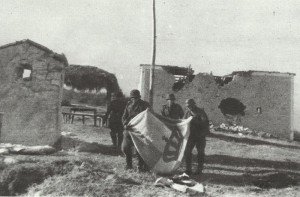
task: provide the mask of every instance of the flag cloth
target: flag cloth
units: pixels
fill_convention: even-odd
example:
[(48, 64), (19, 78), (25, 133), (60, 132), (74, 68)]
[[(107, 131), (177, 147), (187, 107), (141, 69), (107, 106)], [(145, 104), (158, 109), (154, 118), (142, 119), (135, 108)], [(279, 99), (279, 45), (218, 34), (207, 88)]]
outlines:
[(128, 123), (132, 128), (129, 133), (130, 133), (132, 140), (138, 152), (149, 167), (151, 169), (155, 172), (160, 173), (170, 173), (176, 170), (180, 165), (184, 155), (185, 149), (190, 132), (190, 122), (192, 118), (191, 116), (189, 119), (181, 120), (175, 120), (163, 117), (147, 109), (136, 116)]

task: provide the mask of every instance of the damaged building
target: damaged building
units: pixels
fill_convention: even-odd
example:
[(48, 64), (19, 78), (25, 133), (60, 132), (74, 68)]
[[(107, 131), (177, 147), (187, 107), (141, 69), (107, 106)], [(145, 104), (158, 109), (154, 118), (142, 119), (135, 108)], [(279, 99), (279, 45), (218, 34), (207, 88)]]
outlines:
[[(281, 138), (294, 139), (294, 105), (294, 73), (287, 73), (260, 71), (240, 71), (224, 76), (216, 76), (206, 73), (200, 73), (194, 76), (194, 71), (190, 68), (160, 65), (156, 65), (155, 70), (154, 93), (154, 111), (160, 112), (162, 106), (165, 102), (166, 94), (171, 93), (175, 94), (177, 102), (184, 107), (184, 103), (187, 98), (192, 98), (196, 100), (197, 105), (204, 108), (214, 125), (218, 125), (225, 123), (247, 127), (254, 130), (266, 132)], [(143, 100), (149, 100), (150, 73), (151, 65), (141, 64), (141, 70), (140, 87)]]
[(67, 60), (64, 55), (57, 54), (45, 47), (30, 40), (24, 40), (5, 45), (0, 47), (0, 111), (3, 115), (2, 126), (0, 129), (0, 143), (10, 143), (28, 145), (51, 145), (55, 143), (60, 136), (61, 128), (61, 103), (65, 68), (68, 64)]

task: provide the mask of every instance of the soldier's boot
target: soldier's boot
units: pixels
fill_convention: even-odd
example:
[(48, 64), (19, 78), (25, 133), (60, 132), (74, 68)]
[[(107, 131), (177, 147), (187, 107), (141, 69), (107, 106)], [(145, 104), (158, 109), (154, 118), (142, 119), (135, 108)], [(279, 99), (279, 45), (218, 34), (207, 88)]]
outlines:
[(188, 175), (191, 175), (192, 173), (192, 155), (189, 151), (185, 156), (186, 156), (185, 161), (186, 159), (186, 169), (185, 173)]
[(125, 170), (133, 169), (132, 164), (132, 154), (131, 156), (126, 154), (126, 163)]
[(192, 172), (191, 168), (187, 168), (185, 171), (185, 172), (187, 175), (191, 175), (192, 173)]
[(137, 153), (138, 161), (138, 171), (141, 172), (145, 172), (149, 171), (149, 168), (148, 167), (140, 155)]

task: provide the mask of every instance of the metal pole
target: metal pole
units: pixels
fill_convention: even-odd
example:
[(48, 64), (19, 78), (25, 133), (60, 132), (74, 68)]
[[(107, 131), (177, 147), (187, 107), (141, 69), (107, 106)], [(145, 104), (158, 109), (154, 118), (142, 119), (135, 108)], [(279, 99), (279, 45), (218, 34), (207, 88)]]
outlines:
[(150, 73), (150, 82), (149, 99), (149, 103), (151, 108), (153, 108), (153, 98), (154, 88), (155, 68), (156, 50), (156, 19), (155, 4), (155, 0), (153, 0), (153, 46), (152, 63)]
[(1, 137), (1, 132), (2, 128), (3, 116), (4, 114), (0, 112), (0, 139)]

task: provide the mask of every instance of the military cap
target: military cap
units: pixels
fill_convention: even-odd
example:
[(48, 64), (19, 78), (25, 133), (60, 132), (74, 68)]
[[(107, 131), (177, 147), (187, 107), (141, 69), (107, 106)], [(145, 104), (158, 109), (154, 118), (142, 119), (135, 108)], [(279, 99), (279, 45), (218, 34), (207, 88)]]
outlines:
[(196, 104), (194, 100), (195, 99), (188, 99), (187, 98), (186, 103), (190, 105), (195, 105)]
[(140, 91), (136, 89), (132, 89), (134, 90), (131, 90), (130, 95), (131, 98), (140, 98), (141, 96), (140, 95)]

